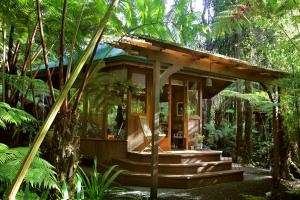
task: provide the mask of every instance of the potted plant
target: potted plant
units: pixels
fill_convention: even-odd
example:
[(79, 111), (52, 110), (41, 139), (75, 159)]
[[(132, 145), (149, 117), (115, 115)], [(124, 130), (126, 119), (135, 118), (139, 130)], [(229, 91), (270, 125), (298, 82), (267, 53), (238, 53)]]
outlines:
[(197, 148), (202, 149), (203, 147), (203, 142), (205, 138), (205, 136), (203, 135), (199, 134), (197, 135), (196, 136)]

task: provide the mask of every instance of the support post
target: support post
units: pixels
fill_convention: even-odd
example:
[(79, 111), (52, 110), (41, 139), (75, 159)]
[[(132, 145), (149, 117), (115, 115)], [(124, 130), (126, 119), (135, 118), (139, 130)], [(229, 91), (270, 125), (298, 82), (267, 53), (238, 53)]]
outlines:
[(158, 176), (158, 145), (159, 125), (159, 116), (160, 110), (159, 106), (160, 96), (160, 62), (157, 60), (155, 60), (153, 70), (153, 91), (152, 96), (153, 94), (153, 105), (152, 124), (153, 129), (152, 134), (152, 150), (151, 148), (152, 156), (152, 165), (151, 178), (152, 182), (151, 189), (150, 199), (155, 200), (157, 199)]

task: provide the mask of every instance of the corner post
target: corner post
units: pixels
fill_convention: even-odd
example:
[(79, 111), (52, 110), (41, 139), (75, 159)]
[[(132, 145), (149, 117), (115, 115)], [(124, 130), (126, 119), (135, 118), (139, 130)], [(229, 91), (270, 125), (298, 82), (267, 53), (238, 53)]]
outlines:
[(152, 153), (152, 165), (151, 178), (152, 182), (151, 189), (150, 199), (156, 200), (157, 198), (158, 177), (158, 145), (159, 125), (159, 116), (160, 110), (159, 106), (160, 98), (160, 62), (157, 60), (155, 60), (153, 68), (153, 91), (152, 96), (153, 94), (153, 105), (152, 124), (153, 129), (152, 134), (152, 147), (151, 151)]

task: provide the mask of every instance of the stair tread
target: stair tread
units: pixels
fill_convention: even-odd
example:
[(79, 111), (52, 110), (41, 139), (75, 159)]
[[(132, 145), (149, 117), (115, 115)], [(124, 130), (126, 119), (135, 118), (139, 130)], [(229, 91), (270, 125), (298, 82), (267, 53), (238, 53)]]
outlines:
[[(159, 166), (174, 167), (188, 167), (205, 166), (210, 166), (215, 165), (226, 164), (233, 163), (229, 160), (222, 160), (220, 161), (210, 161), (204, 162), (202, 161), (194, 163), (159, 163)], [(144, 166), (151, 166), (151, 163), (145, 162), (139, 162), (128, 159), (114, 159), (114, 161), (119, 161), (135, 165)]]
[[(159, 157), (166, 157), (164, 156), (171, 157), (192, 157), (196, 156), (213, 155), (221, 155), (222, 153), (222, 151), (216, 151), (212, 150), (206, 151), (194, 151), (188, 150), (190, 151), (169, 151), (161, 152), (159, 153)], [(130, 155), (130, 154), (132, 155), (147, 156), (151, 156), (151, 152), (134, 152), (132, 151), (127, 153)]]
[[(182, 179), (191, 179), (208, 177), (215, 176), (219, 176), (232, 174), (243, 173), (243, 170), (222, 170), (224, 171), (208, 172), (193, 174), (178, 175), (162, 174), (158, 174), (158, 177), (161, 178), (172, 178), (177, 179), (175, 178)], [(151, 174), (145, 173), (140, 173), (128, 171), (127, 170), (124, 174), (124, 175), (135, 176), (140, 176), (151, 177)]]

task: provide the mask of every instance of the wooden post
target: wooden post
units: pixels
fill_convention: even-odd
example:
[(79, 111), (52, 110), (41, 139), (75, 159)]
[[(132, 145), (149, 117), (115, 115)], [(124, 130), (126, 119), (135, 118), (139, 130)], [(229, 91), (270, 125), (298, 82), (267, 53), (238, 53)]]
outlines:
[(188, 112), (188, 101), (189, 103), (188, 94), (188, 82), (189, 84), (188, 80), (185, 80), (184, 83), (184, 111), (183, 115), (184, 127), (184, 136), (185, 140), (183, 140), (184, 144), (183, 142), (183, 149), (188, 150), (188, 123), (189, 119)]
[(203, 134), (202, 130), (203, 126), (203, 116), (202, 112), (203, 114), (202, 110), (203, 98), (202, 81), (202, 80), (198, 82), (198, 113), (200, 118), (199, 127), (199, 133)]
[(169, 76), (169, 80), (168, 95), (168, 144), (170, 150), (171, 148), (172, 139), (171, 141), (172, 134), (172, 130), (171, 132), (172, 124), (172, 80)]
[(157, 198), (158, 177), (158, 144), (159, 124), (159, 114), (160, 110), (159, 106), (160, 98), (160, 62), (156, 60), (155, 61), (153, 71), (153, 94), (152, 92), (153, 98), (152, 97), (153, 103), (153, 108), (152, 123), (153, 127), (152, 136), (152, 150), (151, 148), (152, 154), (152, 166), (151, 179), (152, 181), (150, 199), (156, 200)]

